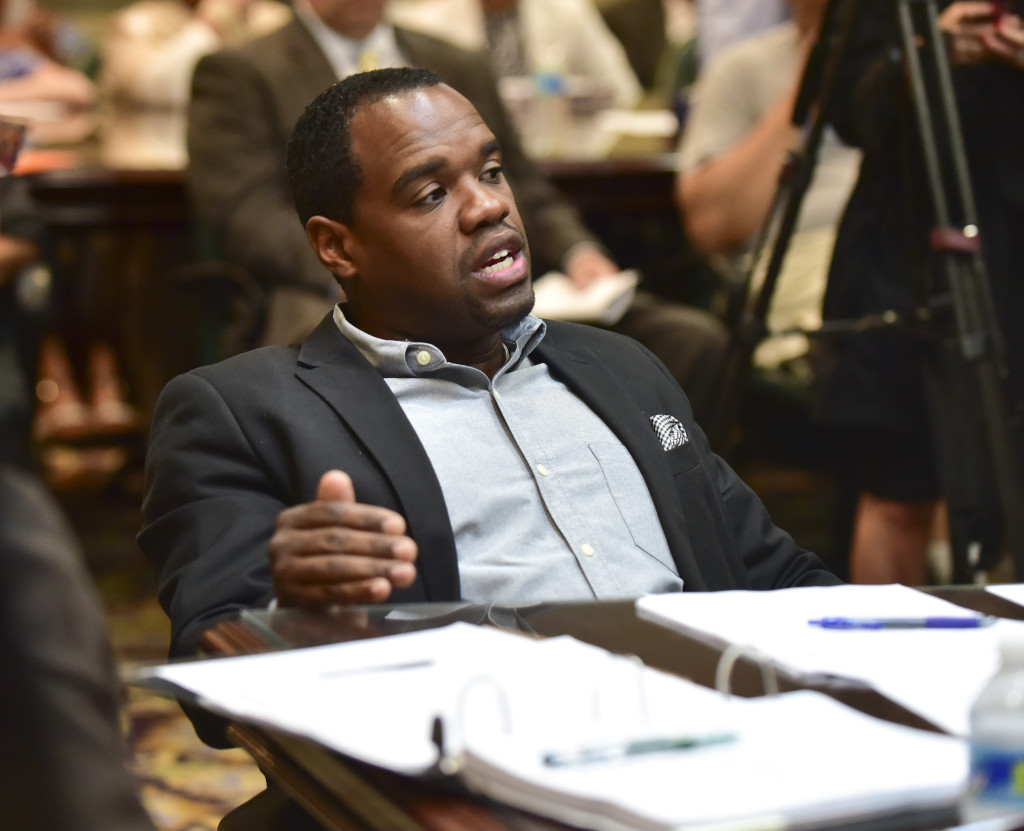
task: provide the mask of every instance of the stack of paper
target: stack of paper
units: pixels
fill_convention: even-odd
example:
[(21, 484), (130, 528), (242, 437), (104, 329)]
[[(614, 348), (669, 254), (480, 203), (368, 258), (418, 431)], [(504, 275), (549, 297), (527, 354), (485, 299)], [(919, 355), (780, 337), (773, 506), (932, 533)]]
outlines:
[[(873, 719), (815, 692), (802, 692), (761, 699), (730, 698), (566, 637), (538, 640), (489, 628), (455, 624), (444, 628), (332, 646), (147, 668), (134, 680), (187, 692), (213, 711), (301, 736), (357, 759), (411, 776), (452, 770), (470, 788), (504, 802), (572, 824), (604, 831), (667, 831), (724, 822), (773, 828), (880, 816), (910, 810), (955, 806), (967, 782), (966, 752), (962, 741)], [(602, 760), (553, 763), (579, 752)], [(650, 741), (692, 746), (651, 751)], [(443, 755), (434, 740), (436, 722), (443, 727)]]
[(974, 614), (942, 599), (900, 585), (878, 586), (849, 585), (829, 587), (808, 587), (765, 592), (738, 591), (647, 596), (636, 601), (639, 615), (721, 646), (735, 644), (751, 647), (794, 674), (823, 673), (860, 681), (954, 735), (967, 736), (969, 710), (978, 693), (999, 666), (999, 639), (1008, 635), (1024, 636), (1024, 623), (1001, 619), (993, 625), (970, 629), (923, 629), (836, 630), (812, 625), (808, 621), (829, 617), (866, 618), (921, 618), (931, 616), (961, 616)]

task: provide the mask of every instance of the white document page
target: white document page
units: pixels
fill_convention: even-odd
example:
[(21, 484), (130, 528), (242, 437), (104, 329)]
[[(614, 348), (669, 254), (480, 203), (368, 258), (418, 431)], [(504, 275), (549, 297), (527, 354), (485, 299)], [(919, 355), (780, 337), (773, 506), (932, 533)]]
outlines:
[(493, 662), (501, 659), (509, 671), (535, 659), (530, 638), (460, 622), (441, 629), (265, 654), (176, 663), (139, 669), (135, 683), (157, 678), (195, 696), (202, 706), (230, 717), (264, 724), (304, 737), (367, 762), (406, 774), (421, 774), (437, 762), (437, 749), (431, 738), (435, 715), (450, 720), (462, 687), (472, 678), (490, 673)]
[(936, 597), (899, 585), (877, 586), (846, 585), (830, 587), (809, 587), (769, 591), (735, 591), (645, 596), (636, 602), (640, 616), (705, 637), (720, 644), (738, 644), (752, 647), (783, 666), (798, 673), (824, 673), (859, 680), (950, 733), (966, 736), (970, 705), (999, 665), (998, 642), (1006, 634), (1024, 635), (1024, 623), (1002, 619), (991, 626), (973, 629), (833, 630), (811, 625), (807, 621), (824, 617), (893, 617), (962, 616), (974, 613)]
[(1024, 607), (1024, 584), (998, 584), (986, 586), (986, 590), (1003, 598)]
[(693, 701), (677, 695), (678, 705), (692, 707), (699, 701), (699, 718), (731, 725), (738, 740), (684, 751), (638, 755), (609, 762), (557, 767), (544, 764), (545, 734), (539, 729), (515, 736), (494, 736), (484, 743), (467, 736), (468, 763), (463, 778), (469, 786), (495, 798), (593, 831), (651, 831), (718, 826), (720, 831), (781, 829), (954, 804), (963, 794), (967, 780), (967, 750), (960, 740), (875, 719), (815, 692), (796, 692), (762, 699), (707, 698), (707, 690), (692, 688), (703, 694)]

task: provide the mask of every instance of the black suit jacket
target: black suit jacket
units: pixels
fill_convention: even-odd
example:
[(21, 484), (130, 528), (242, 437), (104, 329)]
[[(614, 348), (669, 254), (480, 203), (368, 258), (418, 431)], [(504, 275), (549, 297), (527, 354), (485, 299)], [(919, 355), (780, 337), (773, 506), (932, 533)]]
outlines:
[[(320, 475), (335, 467), (351, 474), (358, 500), (391, 508), (403, 514), (420, 550), (416, 583), (392, 596), (393, 601), (451, 601), (461, 598), (454, 539), (441, 490), (423, 447), (383, 378), (341, 334), (329, 315), (300, 347), (266, 347), (178, 377), (166, 387), (158, 403), (152, 427), (140, 544), (156, 568), (161, 600), (173, 623), (173, 653), (192, 652), (199, 633), (217, 618), (247, 606), (267, 603), (273, 595), (267, 548), (279, 510), (314, 499)], [(771, 522), (762, 504), (723, 461), (711, 453), (681, 389), (658, 360), (635, 341), (594, 328), (549, 321), (547, 335), (533, 355), (607, 423), (634, 457), (649, 487), (671, 551), (687, 590), (760, 589), (839, 582), (814, 555), (804, 551)], [(655, 414), (671, 414), (683, 423), (691, 439), (679, 448), (664, 451), (649, 420)]]
[[(188, 186), (198, 218), (211, 231), (218, 247), (228, 260), (243, 266), (267, 289), (291, 284), (333, 298), (338, 290), (334, 279), (314, 255), (294, 208), (284, 168), (286, 146), (294, 125), (307, 105), (338, 78), (306, 27), (297, 18), (279, 30), (241, 46), (207, 56), (196, 66), (188, 124)], [(524, 221), (537, 273), (561, 266), (562, 258), (572, 245), (592, 238), (575, 211), (527, 158), (498, 93), (494, 77), (484, 57), (422, 34), (395, 29), (398, 46), (413, 65), (432, 70), (471, 101), (504, 147), (505, 168)]]

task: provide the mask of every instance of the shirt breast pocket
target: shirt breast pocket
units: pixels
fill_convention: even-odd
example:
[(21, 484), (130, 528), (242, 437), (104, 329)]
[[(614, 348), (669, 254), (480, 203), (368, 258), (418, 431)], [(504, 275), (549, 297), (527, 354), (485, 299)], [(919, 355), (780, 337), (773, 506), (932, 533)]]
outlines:
[(657, 513), (646, 484), (634, 460), (625, 446), (609, 443), (591, 443), (589, 447), (599, 464), (609, 491), (622, 519), (630, 534), (635, 545), (670, 569), (674, 569)]

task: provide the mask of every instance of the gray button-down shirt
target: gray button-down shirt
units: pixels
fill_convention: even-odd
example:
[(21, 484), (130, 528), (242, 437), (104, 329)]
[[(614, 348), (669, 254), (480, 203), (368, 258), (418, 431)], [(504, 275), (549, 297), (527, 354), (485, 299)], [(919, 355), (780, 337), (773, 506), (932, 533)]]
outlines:
[(338, 328), (382, 374), (426, 450), (440, 483), (454, 532), (464, 599), (518, 606), (548, 600), (602, 599), (681, 590), (682, 586), (647, 487), (630, 453), (600, 418), (529, 355), (544, 336), (545, 323), (531, 315), (501, 333), (511, 357), (492, 380), (477, 369), (450, 362), (431, 344), (382, 340), (368, 335), (347, 322), (339, 305), (334, 312)]

